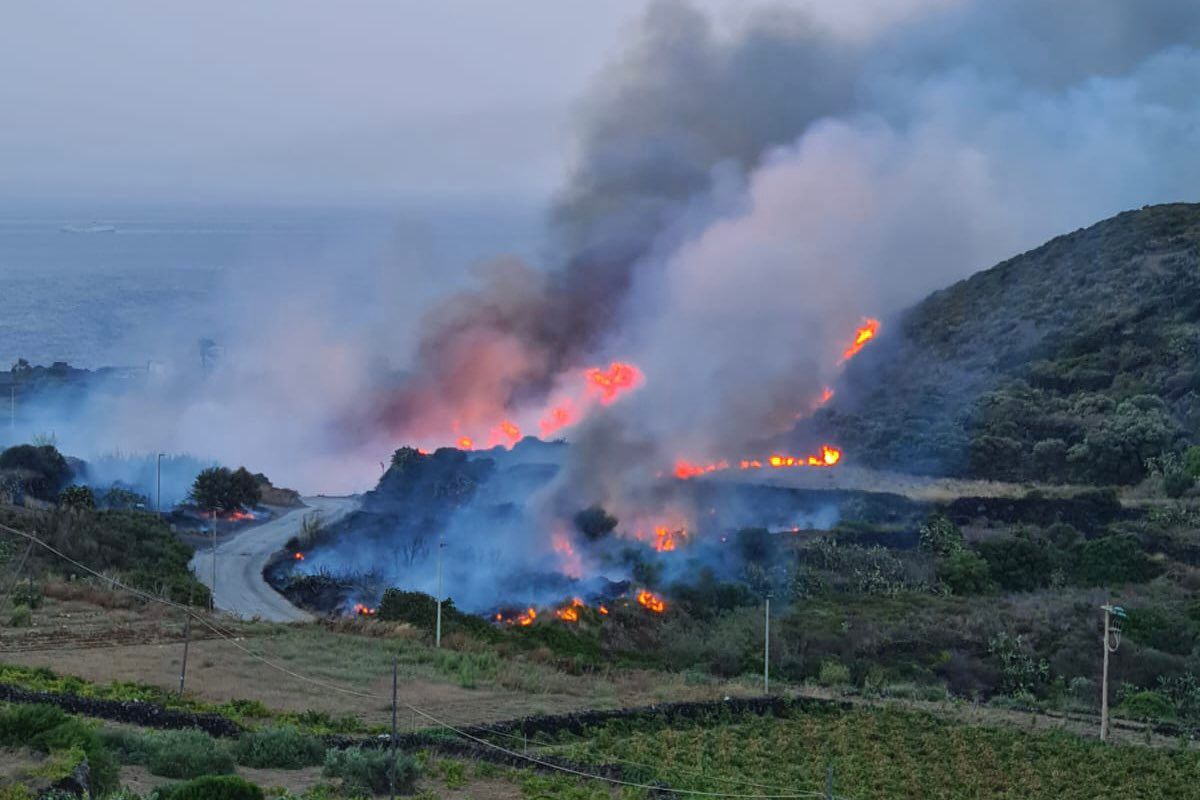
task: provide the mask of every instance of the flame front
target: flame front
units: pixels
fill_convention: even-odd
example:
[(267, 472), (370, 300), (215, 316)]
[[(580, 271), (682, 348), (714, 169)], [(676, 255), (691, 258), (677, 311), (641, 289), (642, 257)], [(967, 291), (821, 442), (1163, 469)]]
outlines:
[(355, 603), (353, 610), (355, 615), (360, 616), (377, 616), (377, 609), (372, 608), (360, 603)]
[(604, 405), (611, 404), (624, 393), (640, 385), (643, 380), (643, 375), (637, 367), (631, 364), (619, 362), (612, 362), (606, 370), (599, 368), (588, 369), (585, 374), (590, 389), (598, 395), (600, 402)]
[(664, 526), (655, 527), (655, 534), (654, 547), (657, 552), (671, 552), (676, 550), (681, 539), (687, 537), (687, 532), (683, 529), (673, 530)]
[(636, 597), (638, 603), (649, 610), (655, 613), (663, 613), (666, 608), (665, 602), (657, 595), (647, 590), (641, 590)]
[(844, 352), (841, 360), (842, 364), (857, 355), (868, 342), (875, 338), (879, 331), (880, 327), (880, 322), (873, 318), (868, 318), (863, 320), (863, 325), (856, 330), (854, 339), (852, 343)]
[(547, 412), (538, 423), (543, 438), (548, 439), (560, 430), (574, 424), (576, 420), (572, 405), (569, 401), (554, 407)]

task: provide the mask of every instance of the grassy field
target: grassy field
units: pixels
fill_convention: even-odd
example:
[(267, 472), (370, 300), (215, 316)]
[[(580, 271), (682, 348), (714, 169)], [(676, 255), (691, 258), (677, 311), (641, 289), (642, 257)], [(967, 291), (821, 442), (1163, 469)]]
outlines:
[(585, 738), (546, 749), (550, 752), (590, 763), (633, 762), (642, 780), (661, 781), (680, 789), (768, 794), (823, 790), (827, 766), (832, 766), (837, 796), (879, 800), (994, 798), (1064, 800), (1102, 798), (1184, 798), (1200, 796), (1200, 753), (1185, 748), (1112, 747), (1064, 733), (1043, 733), (952, 723), (928, 714), (892, 709), (829, 710), (793, 714), (787, 718), (715, 719), (703, 725), (673, 727), (651, 724), (629, 725), (616, 723), (589, 732)]

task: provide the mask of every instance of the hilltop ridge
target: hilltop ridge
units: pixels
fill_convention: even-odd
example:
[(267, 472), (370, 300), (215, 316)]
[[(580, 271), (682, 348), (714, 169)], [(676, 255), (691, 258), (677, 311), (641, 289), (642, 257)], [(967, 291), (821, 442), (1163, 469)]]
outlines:
[(1146, 474), (1145, 460), (1195, 442), (1200, 428), (1200, 203), (1147, 206), (1059, 237), (939, 291), (902, 313), (880, 340), (849, 365), (837, 403), (816, 416), (812, 424), (837, 435), (858, 463), (919, 473), (1010, 480), (1073, 481), (1104, 484), (1137, 482)]

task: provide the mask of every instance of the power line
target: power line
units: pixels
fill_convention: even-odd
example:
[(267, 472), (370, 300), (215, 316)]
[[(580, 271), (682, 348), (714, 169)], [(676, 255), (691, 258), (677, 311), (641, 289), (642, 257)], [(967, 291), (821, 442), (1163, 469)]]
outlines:
[[(75, 567), (118, 588), (150, 602), (159, 603), (184, 612), (237, 649), (268, 667), (308, 684), (340, 693), (365, 699), (384, 700), (381, 696), (357, 691), (304, 675), (254, 652), (236, 640), (232, 633), (219, 627), (188, 606), (142, 591), (104, 574), (72, 558), (38, 537), (0, 523), (0, 529), (21, 537), (39, 546)], [(513, 751), (457, 728), (420, 708), (406, 703), (404, 708), (461, 737), (514, 758), (549, 769), (583, 778), (631, 788), (697, 797), (726, 798), (733, 800), (798, 800), (802, 798), (827, 797), (823, 792), (795, 792), (784, 794), (738, 794), (673, 788), (622, 780), (579, 770)]]

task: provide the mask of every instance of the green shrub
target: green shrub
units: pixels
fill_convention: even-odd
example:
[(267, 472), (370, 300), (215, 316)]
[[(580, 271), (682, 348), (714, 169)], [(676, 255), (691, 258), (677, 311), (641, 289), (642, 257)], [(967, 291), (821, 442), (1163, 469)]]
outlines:
[(22, 605), (27, 607), (32, 610), (40, 608), (44, 600), (43, 588), (40, 584), (36, 584), (31, 582), (23, 582), (14, 588), (11, 596), (12, 602), (16, 605)]
[(118, 773), (117, 766), (94, 726), (67, 714), (57, 707), (46, 705), (21, 705), (7, 706), (0, 711), (0, 746), (22, 746), (45, 753), (67, 751), (77, 748), (86, 755), (91, 771), (93, 788), (98, 792), (106, 792), (116, 787)]
[(159, 789), (157, 793), (157, 800), (263, 800), (264, 795), (261, 789), (242, 778), (234, 775), (209, 775)]
[(1140, 720), (1159, 720), (1173, 717), (1175, 713), (1175, 707), (1169, 699), (1158, 692), (1147, 690), (1133, 693), (1123, 699), (1115, 711), (1118, 715), (1128, 718)]
[(326, 750), (318, 738), (302, 733), (292, 726), (265, 729), (244, 734), (238, 740), (233, 749), (235, 759), (239, 765), (258, 768), (294, 769), (321, 764)]
[(23, 605), (16, 605), (13, 609), (10, 615), (9, 622), (10, 627), (17, 628), (23, 628), (30, 627), (32, 623), (32, 613), (30, 607)]
[(1080, 583), (1089, 586), (1105, 586), (1115, 583), (1135, 583), (1147, 581), (1158, 573), (1159, 569), (1149, 558), (1132, 535), (1111, 535), (1083, 542), (1077, 549), (1073, 565), (1074, 578)]
[(415, 760), (407, 754), (398, 752), (393, 762), (390, 751), (382, 749), (370, 750), (354, 748), (343, 750), (330, 750), (326, 755), (323, 773), (326, 777), (339, 778), (343, 781), (342, 789), (344, 794), (381, 794), (389, 790), (391, 783), (391, 771), (393, 767), (397, 790), (406, 794), (413, 793), (420, 770)]
[(817, 678), (819, 684), (826, 687), (836, 687), (849, 685), (851, 681), (850, 671), (848, 667), (833, 659), (822, 662)]
[(937, 562), (937, 577), (939, 582), (954, 595), (965, 595), (980, 594), (988, 591), (991, 585), (990, 572), (988, 562), (974, 552), (962, 548)]
[(1049, 585), (1052, 573), (1056, 567), (1056, 549), (1049, 542), (1026, 535), (1020, 534), (985, 541), (979, 544), (979, 555), (987, 562), (990, 575), (1003, 589), (1011, 591), (1029, 591)]
[(964, 538), (958, 527), (946, 515), (935, 513), (929, 516), (920, 528), (920, 545), (921, 549), (931, 553), (936, 557), (945, 558), (962, 550), (964, 546)]
[(234, 760), (224, 745), (198, 730), (160, 732), (149, 735), (146, 764), (147, 769), (153, 774), (168, 778), (187, 779), (210, 775), (228, 774), (234, 772)]
[(86, 486), (74, 485), (66, 488), (59, 494), (58, 503), (62, 506), (79, 509), (94, 509), (96, 505), (94, 496), (92, 490)]

